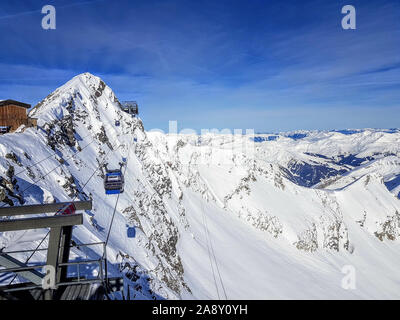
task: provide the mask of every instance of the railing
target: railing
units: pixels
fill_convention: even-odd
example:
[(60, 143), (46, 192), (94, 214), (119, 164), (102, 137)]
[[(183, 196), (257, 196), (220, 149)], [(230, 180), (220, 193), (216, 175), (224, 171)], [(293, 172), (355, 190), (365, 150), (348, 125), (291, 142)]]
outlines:
[[(98, 243), (76, 244), (69, 246), (69, 248), (78, 248), (102, 245), (103, 249), (99, 259), (88, 259), (68, 262), (66, 263), (61, 263), (57, 264), (57, 267), (77, 266), (77, 278), (66, 278), (72, 280), (63, 282), (56, 283), (56, 287), (63, 286), (67, 286), (73, 284), (102, 283), (108, 281), (107, 267), (106, 242), (96, 242)], [(14, 273), (16, 274), (23, 272), (37, 270), (44, 268), (46, 264), (39, 264), (35, 265), (0, 269), (0, 274)], [(99, 271), (97, 277), (94, 278), (82, 277), (80, 267), (83, 265), (92, 265), (97, 263)], [(40, 251), (47, 251), (49, 248), (40, 248), (42, 249), (22, 250), (0, 252), (0, 256), (33, 252)], [(0, 291), (8, 292), (41, 288), (41, 285), (33, 285), (16, 288), (8, 288), (4, 287), (4, 289), (0, 287)], [(24, 282), (21, 284), (29, 284), (29, 282)]]

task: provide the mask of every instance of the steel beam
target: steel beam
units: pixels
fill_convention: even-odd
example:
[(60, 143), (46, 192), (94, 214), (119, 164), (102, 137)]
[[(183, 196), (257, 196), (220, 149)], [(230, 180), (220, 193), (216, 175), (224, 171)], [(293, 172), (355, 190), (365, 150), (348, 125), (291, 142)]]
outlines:
[[(59, 260), (58, 264), (62, 264), (67, 263), (69, 262), (70, 248), (72, 236), (72, 226), (66, 226), (68, 227), (63, 227), (61, 231), (61, 235), (59, 253)], [(57, 271), (57, 280), (56, 278), (57, 283), (64, 282), (68, 281), (67, 280), (67, 274), (68, 266), (61, 266)]]
[(53, 228), (69, 226), (79, 225), (83, 224), (83, 214), (73, 214), (75, 215), (54, 216), (48, 217), (44, 217), (21, 219), (0, 221), (0, 232), (13, 231), (25, 230), (45, 228)]
[[(47, 261), (46, 265), (48, 266), (52, 266), (54, 268), (55, 274), (53, 274), (54, 278), (53, 279), (53, 283), (55, 284), (57, 283), (58, 273), (57, 267), (58, 265), (59, 253), (59, 249), (61, 238), (62, 227), (52, 227), (50, 231), (49, 242), (49, 244), (47, 256)], [(53, 289), (49, 289), (47, 291), (46, 289), (44, 296), (46, 301), (47, 300), (52, 300), (54, 295), (54, 291)]]
[[(35, 270), (28, 270), (30, 271), (25, 271), (15, 272), (19, 275), (29, 281), (37, 285), (41, 285), (44, 275), (39, 272)], [(26, 267), (26, 264), (22, 263), (18, 260), (6, 254), (4, 254), (0, 256), (0, 265), (8, 269), (9, 268), (13, 268)]]
[(0, 216), (6, 216), (27, 215), (31, 214), (50, 213), (54, 213), (65, 206), (71, 203), (75, 204), (76, 210), (92, 210), (92, 201), (78, 201), (76, 202), (65, 202), (59, 203), (34, 205), (20, 206), (0, 208)]

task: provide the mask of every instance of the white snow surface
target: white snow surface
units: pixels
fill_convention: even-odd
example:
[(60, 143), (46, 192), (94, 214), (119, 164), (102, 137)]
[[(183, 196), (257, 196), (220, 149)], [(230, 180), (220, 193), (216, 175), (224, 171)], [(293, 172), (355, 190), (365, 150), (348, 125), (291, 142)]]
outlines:
[[(110, 169), (118, 167), (123, 157), (128, 158), (125, 175), (125, 190), (119, 197), (107, 252), (112, 275), (125, 274), (133, 284), (141, 284), (132, 297), (136, 299), (166, 298), (170, 299), (400, 299), (400, 242), (400, 132), (371, 129), (360, 130), (352, 134), (336, 132), (303, 132), (307, 136), (296, 140), (281, 132), (274, 141), (254, 142), (253, 136), (234, 136), (210, 133), (203, 136), (165, 134), (145, 131), (141, 120), (122, 112), (113, 91), (97, 77), (86, 73), (74, 78), (50, 95), (31, 111), (31, 116), (38, 118), (39, 129), (28, 128), (22, 132), (0, 136), (0, 174), (3, 178), (3, 189), (14, 204), (19, 206), (18, 194), (27, 205), (93, 198), (93, 210), (84, 213), (84, 225), (74, 227), (74, 242), (83, 243), (105, 241), (118, 195), (105, 195), (100, 164), (104, 160)], [(335, 170), (346, 169), (345, 173), (334, 175), (309, 187), (296, 184), (287, 169), (292, 162), (327, 166)], [(7, 251), (37, 247), (47, 230), (0, 233), (0, 247)], [(337, 163), (340, 156), (355, 155), (359, 158), (374, 157), (357, 166)], [(100, 247), (92, 250), (73, 250), (73, 257), (98, 258), (101, 253)], [(345, 289), (346, 273), (348, 266), (355, 269), (355, 288)], [(73, 127), (74, 140), (70, 146), (61, 132)], [(127, 237), (127, 224), (136, 228), (135, 238)], [(45, 261), (43, 253), (37, 252), (31, 262)], [(15, 171), (12, 179), (6, 175), (11, 165)], [(87, 274), (95, 274), (97, 270), (87, 269)], [(115, 126), (117, 118), (122, 125)], [(264, 139), (271, 135), (260, 134)]]

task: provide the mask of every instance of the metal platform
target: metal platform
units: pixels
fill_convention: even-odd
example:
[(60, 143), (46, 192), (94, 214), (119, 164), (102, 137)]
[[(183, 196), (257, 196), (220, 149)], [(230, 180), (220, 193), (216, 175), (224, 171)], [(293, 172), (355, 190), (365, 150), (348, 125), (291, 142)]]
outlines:
[[(64, 286), (56, 291), (53, 297), (53, 300), (107, 300), (106, 290), (102, 283), (83, 283), (77, 282)], [(40, 288), (29, 288), (29, 284), (23, 284), (23, 286), (19, 285), (8, 286), (6, 290), (0, 290), (0, 300), (22, 300), (26, 301), (43, 300), (47, 300), (45, 293), (45, 291)]]
[[(13, 216), (55, 212), (55, 215), (31, 218), (7, 219), (0, 221), (0, 232), (44, 228), (50, 228), (49, 248), (37, 248), (32, 250), (4, 251), (0, 252), (0, 275), (15, 275), (7, 285), (0, 286), (0, 300), (102, 300), (106, 298), (108, 293), (115, 289), (120, 290), (122, 280), (117, 278), (112, 281), (108, 279), (106, 246), (104, 242), (84, 244), (72, 242), (72, 226), (83, 224), (83, 216), (74, 212), (78, 210), (91, 210), (92, 206), (91, 200), (84, 202), (76, 202), (4, 208), (0, 208), (0, 216), (9, 217)], [(85, 259), (81, 257), (74, 261), (69, 260), (71, 248), (83, 249), (90, 246), (103, 246), (99, 257), (95, 259)], [(29, 264), (29, 258), (25, 262), (18, 259), (12, 255), (31, 253), (31, 257), (38, 251), (47, 251), (47, 260), (41, 264)], [(42, 282), (45, 276), (44, 267), (53, 266), (54, 273), (50, 276), (53, 281), (52, 289), (47, 289)], [(80, 267), (90, 265), (98, 270), (96, 276), (82, 276)], [(18, 275), (24, 283), (12, 284)], [(69, 268), (74, 268), (72, 272)]]

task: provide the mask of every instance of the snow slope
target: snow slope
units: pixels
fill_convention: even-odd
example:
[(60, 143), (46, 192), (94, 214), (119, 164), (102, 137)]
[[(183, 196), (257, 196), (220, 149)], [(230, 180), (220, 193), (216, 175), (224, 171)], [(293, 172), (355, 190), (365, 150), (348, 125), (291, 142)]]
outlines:
[[(300, 132), (250, 136), (242, 135), (207, 134), (202, 136), (167, 134), (145, 131), (141, 120), (119, 110), (119, 102), (110, 88), (97, 77), (86, 73), (76, 77), (50, 95), (31, 111), (31, 115), (38, 118), (39, 130), (27, 129), (17, 133), (0, 136), (0, 199), (4, 206), (92, 198), (94, 209), (85, 213), (84, 225), (74, 228), (74, 240), (78, 243), (105, 240), (116, 203), (115, 219), (111, 229), (108, 254), (112, 274), (124, 273), (130, 280), (137, 299), (311, 299), (389, 299), (400, 298), (400, 274), (396, 267), (400, 262), (399, 244), (400, 222), (400, 158), (400, 132), (396, 130), (359, 130), (339, 132)], [(35, 231), (0, 233), (0, 246), (10, 250), (36, 247), (47, 231)], [(117, 195), (105, 195), (102, 183), (106, 163), (109, 169), (118, 167), (123, 157), (128, 158), (125, 175), (125, 192), (117, 199)], [(356, 277), (356, 289), (347, 290), (342, 287), (344, 266), (353, 266)], [(98, 257), (100, 249), (85, 250), (74, 250), (74, 257)], [(127, 224), (136, 228), (135, 238), (127, 237)], [(45, 258), (38, 252), (32, 261), (40, 261)], [(115, 126), (115, 120), (119, 120), (122, 126)], [(87, 274), (97, 272), (89, 269)]]

